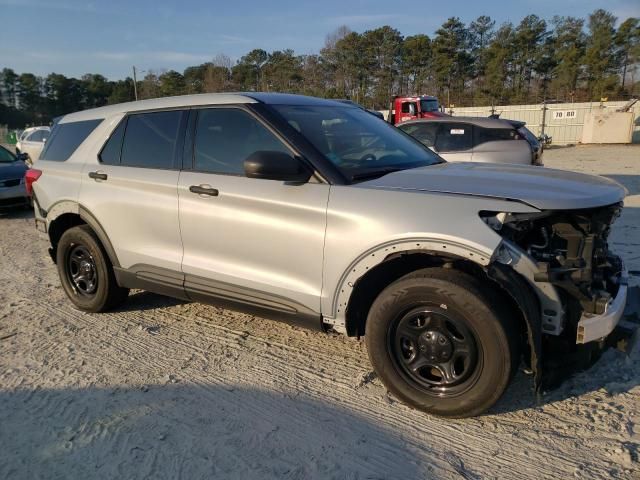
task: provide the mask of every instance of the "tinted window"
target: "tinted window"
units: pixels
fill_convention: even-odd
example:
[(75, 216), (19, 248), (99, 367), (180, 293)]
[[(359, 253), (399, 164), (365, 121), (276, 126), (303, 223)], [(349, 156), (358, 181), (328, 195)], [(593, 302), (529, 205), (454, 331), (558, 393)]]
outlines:
[(472, 129), (471, 125), (458, 123), (443, 123), (439, 129), (435, 146), (439, 152), (451, 152), (469, 150), (472, 146)]
[(45, 133), (49, 133), (44, 130), (37, 130), (27, 137), (27, 141), (34, 142), (41, 142), (46, 138)]
[(420, 101), (421, 105), (421, 110), (424, 112), (435, 112), (439, 111), (439, 107), (438, 100), (436, 99), (430, 99), (428, 100), (422, 100)]
[(66, 161), (89, 135), (102, 121), (101, 119), (68, 123), (56, 124), (40, 156), (40, 159), (52, 161)]
[(474, 144), (477, 145), (488, 142), (495, 141), (512, 140), (520, 138), (515, 130), (516, 129), (509, 129), (489, 128), (475, 127), (475, 139)]
[(119, 123), (119, 124), (112, 134), (100, 153), (99, 156), (101, 162), (108, 165), (116, 165), (120, 164), (120, 158), (121, 154), (122, 142), (126, 125), (126, 119), (125, 119)]
[(10, 163), (15, 161), (16, 157), (9, 151), (2, 147), (0, 147), (0, 163)]
[(180, 123), (183, 113), (182, 111), (166, 111), (131, 115), (128, 119), (125, 131), (120, 164), (129, 166), (164, 169), (173, 168), (176, 155)]
[(244, 160), (256, 151), (264, 150), (291, 153), (273, 134), (248, 113), (238, 109), (207, 109), (199, 111), (196, 128), (194, 160), (194, 169), (200, 171), (228, 174), (244, 175)]
[(271, 106), (294, 128), (298, 130), (312, 145), (349, 178), (357, 179), (381, 170), (412, 168), (440, 163), (443, 161), (431, 151), (393, 126), (362, 110), (348, 107), (284, 105)]
[(402, 125), (398, 127), (415, 138), (423, 144), (429, 147), (433, 147), (435, 143), (437, 131), (440, 125), (439, 123), (417, 123), (415, 124)]
[[(414, 113), (415, 111), (416, 103), (406, 102), (401, 104), (401, 112), (403, 113)], [(411, 110), (411, 105), (413, 105), (413, 112)]]

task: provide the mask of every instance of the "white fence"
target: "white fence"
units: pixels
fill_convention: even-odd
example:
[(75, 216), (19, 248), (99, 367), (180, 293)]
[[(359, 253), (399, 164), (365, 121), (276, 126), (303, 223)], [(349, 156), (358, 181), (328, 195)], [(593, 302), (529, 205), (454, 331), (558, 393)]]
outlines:
[[(500, 114), (500, 118), (505, 119), (518, 120), (526, 122), (527, 126), (534, 134), (539, 135), (543, 132), (552, 137), (554, 144), (575, 144), (581, 141), (585, 115), (592, 110), (603, 109), (609, 109), (614, 110), (623, 106), (626, 102), (620, 101), (618, 102), (599, 102), (525, 105), (471, 107), (453, 108), (451, 113), (456, 116), (487, 117), (493, 113)], [(633, 139), (635, 143), (640, 143), (640, 102), (636, 102), (633, 108), (635, 123)]]

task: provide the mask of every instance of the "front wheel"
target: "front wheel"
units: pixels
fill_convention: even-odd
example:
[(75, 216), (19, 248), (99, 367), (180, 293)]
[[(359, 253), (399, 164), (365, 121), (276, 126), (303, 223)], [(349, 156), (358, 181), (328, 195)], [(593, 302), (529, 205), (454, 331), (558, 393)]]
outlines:
[(365, 338), (370, 359), (377, 373), (389, 391), (411, 406), (434, 415), (458, 418), (474, 416), (486, 411), (498, 400), (506, 388), (519, 360), (519, 342), (516, 328), (505, 313), (506, 309), (498, 301), (492, 301), (491, 293), (476, 278), (456, 270), (435, 268), (416, 271), (399, 279), (382, 291), (371, 307), (367, 322)]
[(57, 246), (56, 261), (61, 283), (68, 297), (77, 308), (89, 312), (103, 312), (118, 306), (127, 298), (129, 290), (118, 286), (116, 281), (111, 263), (95, 233), (86, 224), (68, 229), (60, 239)]

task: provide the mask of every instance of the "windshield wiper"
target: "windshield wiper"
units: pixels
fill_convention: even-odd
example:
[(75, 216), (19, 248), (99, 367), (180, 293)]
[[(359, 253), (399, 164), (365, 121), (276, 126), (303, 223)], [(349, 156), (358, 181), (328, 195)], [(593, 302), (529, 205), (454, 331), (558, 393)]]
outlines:
[(373, 170), (357, 173), (352, 175), (351, 178), (352, 181), (378, 178), (391, 173), (407, 169), (406, 167), (404, 168), (394, 167), (396, 168), (390, 168)]

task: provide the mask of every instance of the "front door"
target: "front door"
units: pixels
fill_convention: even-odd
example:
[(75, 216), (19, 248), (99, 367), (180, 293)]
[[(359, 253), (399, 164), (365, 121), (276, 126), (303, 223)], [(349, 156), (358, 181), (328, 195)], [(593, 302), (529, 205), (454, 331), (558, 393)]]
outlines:
[(295, 154), (279, 137), (248, 110), (232, 107), (217, 107), (193, 111), (192, 147), (186, 146), (188, 162), (180, 176), (178, 188), (180, 223), (184, 252), (182, 267), (185, 277), (185, 288), (193, 299), (208, 297), (251, 305), (286, 313), (320, 313), (323, 252), (329, 185), (320, 183), (293, 185), (280, 181), (248, 178), (244, 175), (244, 160), (255, 151), (268, 150)]

